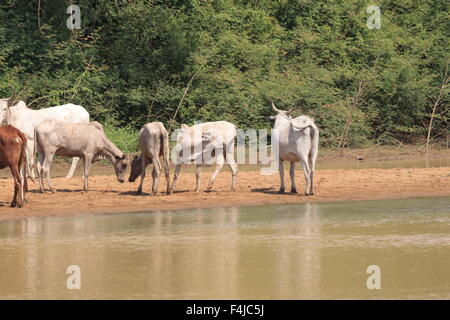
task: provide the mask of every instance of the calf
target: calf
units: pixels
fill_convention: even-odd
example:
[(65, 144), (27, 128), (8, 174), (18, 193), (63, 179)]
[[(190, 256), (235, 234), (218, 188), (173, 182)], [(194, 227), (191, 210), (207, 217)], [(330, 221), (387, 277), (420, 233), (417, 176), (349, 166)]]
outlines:
[(0, 127), (0, 170), (6, 167), (10, 168), (14, 181), (14, 196), (10, 207), (22, 207), (25, 201), (25, 193), (28, 189), (26, 175), (26, 163), (27, 159), (26, 154), (27, 140), (25, 136), (21, 131), (10, 125)]
[(103, 155), (107, 156), (113, 164), (118, 181), (123, 183), (128, 163), (128, 157), (120, 150), (106, 137), (101, 124), (97, 122), (83, 123), (65, 123), (52, 120), (46, 120), (36, 128), (35, 135), (36, 148), (39, 158), (38, 170), (40, 171), (39, 183), (41, 192), (45, 192), (43, 181), (43, 177), (45, 177), (52, 192), (55, 192), (50, 176), (50, 168), (54, 155), (83, 158), (84, 162), (84, 191), (88, 192), (88, 179), (91, 163)]
[(141, 153), (139, 156), (135, 156), (131, 164), (131, 171), (129, 179), (130, 182), (134, 182), (139, 175), (142, 176), (138, 190), (138, 194), (142, 193), (142, 187), (146, 172), (146, 168), (151, 162), (153, 165), (152, 175), (153, 179), (152, 192), (153, 196), (157, 194), (161, 168), (160, 158), (162, 155), (168, 195), (170, 186), (169, 165), (169, 141), (168, 134), (164, 126), (161, 122), (152, 122), (143, 126), (139, 134), (139, 142)]

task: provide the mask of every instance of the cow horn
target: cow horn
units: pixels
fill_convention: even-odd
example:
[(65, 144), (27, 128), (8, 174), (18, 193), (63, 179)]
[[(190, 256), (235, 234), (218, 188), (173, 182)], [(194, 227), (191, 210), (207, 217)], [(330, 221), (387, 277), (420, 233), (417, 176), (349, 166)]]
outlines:
[(13, 92), (11, 96), (11, 97), (8, 98), (9, 103), (11, 103), (11, 104), (15, 101), (17, 97), (17, 93), (15, 89), (12, 85), (8, 85), (12, 88)]
[(281, 110), (276, 108), (272, 100), (271, 105), (272, 103), (272, 108), (275, 112), (280, 113), (284, 113), (287, 111)]

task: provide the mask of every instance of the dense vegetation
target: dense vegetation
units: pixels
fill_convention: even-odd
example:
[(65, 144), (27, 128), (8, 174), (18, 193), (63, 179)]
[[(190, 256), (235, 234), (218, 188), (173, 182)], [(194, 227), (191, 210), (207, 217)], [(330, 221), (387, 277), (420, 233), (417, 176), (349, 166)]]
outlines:
[[(126, 138), (147, 121), (163, 121), (168, 129), (175, 129), (182, 123), (222, 119), (230, 121), (242, 128), (268, 128), (265, 117), (271, 114), (270, 101), (274, 101), (279, 108), (294, 109), (293, 114), (305, 113), (313, 116), (321, 129), (323, 146), (359, 146), (371, 143), (413, 142), (426, 138), (433, 106), (441, 92), (436, 108), (431, 135), (434, 141), (448, 139), (449, 100), (448, 87), (440, 92), (450, 58), (449, 34), (449, 0), (382, 0), (378, 1), (312, 0), (68, 0), (0, 0), (0, 95), (4, 97), (11, 95), (11, 85), (21, 92), (21, 98), (35, 109), (70, 102), (83, 105), (96, 120), (106, 122), (111, 133), (111, 126), (120, 127)], [(66, 26), (66, 7), (73, 2), (81, 7), (81, 29), (71, 31)], [(368, 16), (367, 5), (376, 4), (381, 8), (381, 29), (369, 29), (366, 23)], [(348, 139), (342, 140), (347, 124)]]

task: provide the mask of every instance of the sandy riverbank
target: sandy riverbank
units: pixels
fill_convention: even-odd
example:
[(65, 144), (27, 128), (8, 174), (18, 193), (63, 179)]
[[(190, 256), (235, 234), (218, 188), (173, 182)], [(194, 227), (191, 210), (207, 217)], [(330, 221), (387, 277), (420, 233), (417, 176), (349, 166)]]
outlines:
[[(75, 177), (71, 179), (55, 178), (54, 183), (58, 192), (42, 194), (38, 192), (36, 186), (30, 182), (31, 190), (29, 194), (30, 202), (20, 209), (8, 207), (12, 197), (13, 183), (12, 179), (0, 179), (0, 188), (2, 196), (0, 204), (0, 220), (48, 216), (64, 216), (160, 210), (169, 210), (206, 207), (301, 203), (307, 201), (317, 202), (355, 200), (370, 200), (441, 196), (450, 196), (450, 167), (436, 168), (332, 170), (319, 170), (316, 174), (316, 195), (308, 197), (286, 193), (278, 195), (279, 181), (278, 175), (268, 176), (259, 175), (259, 171), (240, 171), (238, 177), (238, 187), (236, 192), (229, 191), (230, 181), (230, 174), (227, 169), (220, 173), (212, 192), (194, 192), (195, 175), (191, 172), (183, 172), (177, 184), (177, 192), (170, 196), (163, 195), (151, 196), (147, 193), (136, 195), (139, 179), (134, 183), (119, 183), (113, 175), (90, 177), (90, 193), (82, 193), (82, 177)], [(303, 193), (304, 187), (303, 173), (296, 171), (297, 189)], [(202, 191), (206, 186), (211, 172), (204, 172), (201, 181)], [(150, 192), (151, 175), (147, 175), (143, 191)], [(290, 191), (290, 181), (286, 171), (286, 190)], [(160, 184), (160, 191), (165, 191), (165, 182), (163, 178)]]

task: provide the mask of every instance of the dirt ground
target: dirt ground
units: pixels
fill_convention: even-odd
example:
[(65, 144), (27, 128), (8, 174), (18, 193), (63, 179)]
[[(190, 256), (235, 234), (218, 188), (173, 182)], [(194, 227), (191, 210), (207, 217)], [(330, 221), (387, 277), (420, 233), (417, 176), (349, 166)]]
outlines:
[[(161, 194), (153, 197), (147, 193), (136, 195), (139, 179), (133, 183), (119, 183), (114, 175), (98, 175), (89, 177), (90, 192), (86, 193), (82, 192), (82, 178), (78, 176), (71, 179), (54, 178), (53, 181), (58, 192), (54, 194), (50, 192), (43, 194), (37, 191), (37, 186), (30, 182), (29, 203), (22, 209), (8, 207), (14, 190), (12, 178), (0, 179), (0, 188), (2, 196), (0, 200), (0, 220), (45, 216), (63, 216), (178, 209), (209, 207), (300, 203), (304, 202), (389, 199), (417, 197), (450, 196), (450, 167), (435, 168), (331, 170), (316, 170), (316, 195), (306, 197), (301, 194), (278, 194), (279, 182), (278, 174), (270, 176), (260, 175), (258, 170), (238, 172), (237, 191), (230, 192), (231, 176), (229, 170), (224, 170), (219, 174), (212, 192), (204, 192), (211, 172), (207, 171), (203, 172), (201, 180), (202, 191), (195, 194), (195, 174), (191, 171), (182, 172), (177, 184), (177, 191), (169, 197), (164, 194), (166, 184), (163, 176), (159, 188)], [(304, 192), (304, 176), (298, 169), (296, 175), (297, 191)], [(144, 192), (150, 192), (152, 174), (148, 174), (144, 186)], [(286, 190), (290, 191), (290, 179), (286, 169)]]

